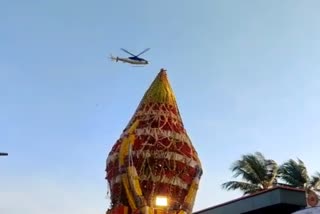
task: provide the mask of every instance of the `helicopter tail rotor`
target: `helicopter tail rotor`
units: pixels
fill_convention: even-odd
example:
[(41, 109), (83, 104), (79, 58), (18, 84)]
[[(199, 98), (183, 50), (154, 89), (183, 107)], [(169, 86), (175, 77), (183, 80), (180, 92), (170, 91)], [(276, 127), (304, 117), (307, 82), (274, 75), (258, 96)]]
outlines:
[(119, 58), (117, 57), (113, 57), (111, 54), (110, 57), (111, 61), (115, 61), (118, 62)]

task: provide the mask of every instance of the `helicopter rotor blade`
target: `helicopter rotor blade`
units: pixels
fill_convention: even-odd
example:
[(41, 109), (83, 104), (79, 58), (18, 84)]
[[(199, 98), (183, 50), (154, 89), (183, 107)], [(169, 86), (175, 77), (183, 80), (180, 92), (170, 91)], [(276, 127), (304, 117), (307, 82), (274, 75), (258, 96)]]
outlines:
[(134, 57), (137, 56), (133, 54), (126, 50), (122, 48), (121, 49), (121, 50)]
[(150, 48), (148, 48), (146, 49), (137, 55), (137, 57), (150, 50)]

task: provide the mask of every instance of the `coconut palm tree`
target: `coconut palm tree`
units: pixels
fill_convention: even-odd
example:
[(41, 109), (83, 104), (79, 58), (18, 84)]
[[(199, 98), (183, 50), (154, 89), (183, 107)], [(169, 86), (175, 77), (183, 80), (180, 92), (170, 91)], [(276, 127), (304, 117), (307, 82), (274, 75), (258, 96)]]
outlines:
[(279, 177), (289, 185), (293, 187), (299, 188), (307, 190), (311, 190), (320, 191), (320, 173), (316, 172), (311, 178), (308, 174), (307, 169), (303, 161), (299, 159), (296, 161), (292, 159), (290, 159), (279, 167)]
[(229, 190), (235, 190), (237, 189), (242, 191), (245, 195), (255, 193), (267, 189), (271, 187), (277, 183), (277, 179), (278, 165), (274, 160), (267, 159), (259, 152), (255, 152), (257, 153), (251, 154), (243, 155), (241, 159), (233, 163), (231, 170), (234, 174), (234, 178), (241, 176), (242, 181), (230, 181), (222, 184), (222, 188)]

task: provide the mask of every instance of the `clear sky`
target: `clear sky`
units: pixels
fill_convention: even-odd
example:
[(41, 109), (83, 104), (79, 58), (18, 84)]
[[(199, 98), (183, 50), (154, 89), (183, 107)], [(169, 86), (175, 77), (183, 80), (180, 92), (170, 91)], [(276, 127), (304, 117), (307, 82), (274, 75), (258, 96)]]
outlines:
[[(132, 115), (144, 93), (162, 66), (168, 70), (169, 79), (176, 95), (185, 126), (199, 154), (204, 170), (194, 210), (202, 209), (240, 196), (240, 192), (227, 192), (221, 189), (220, 184), (231, 179), (230, 164), (244, 154), (258, 151), (280, 163), (290, 158), (300, 157), (307, 165), (311, 174), (319, 169), (320, 109), (319, 93), (320, 89), (320, 28), (319, 1), (278, 0), (258, 1), (216, 0), (180, 1), (164, 0), (160, 1), (98, 0), (87, 1), (81, 0), (30, 1), (2, 0), (0, 10), (0, 151), (9, 152), (9, 157), (0, 157), (0, 214), (67, 214), (74, 213), (81, 214), (104, 213), (109, 205), (105, 175), (105, 161), (108, 153)], [(136, 54), (146, 48), (152, 49), (143, 56), (152, 62), (146, 68), (138, 68), (123, 64), (110, 62), (108, 58), (110, 54), (126, 56), (119, 48), (126, 48)]]

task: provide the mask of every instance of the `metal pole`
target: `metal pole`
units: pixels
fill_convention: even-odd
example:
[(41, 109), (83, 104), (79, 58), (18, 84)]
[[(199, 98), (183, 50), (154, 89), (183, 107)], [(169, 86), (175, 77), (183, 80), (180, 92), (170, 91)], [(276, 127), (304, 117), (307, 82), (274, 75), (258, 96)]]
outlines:
[(8, 153), (1, 153), (0, 151), (0, 156), (8, 156)]

